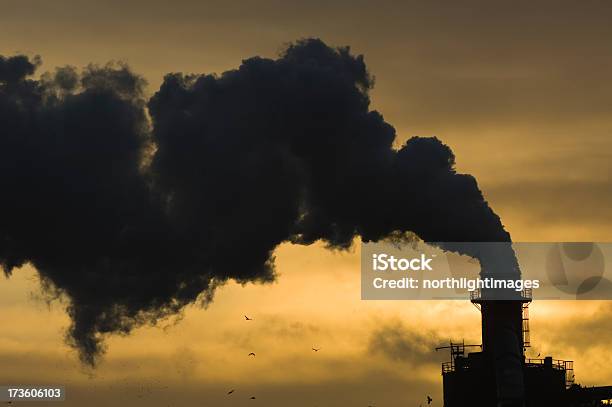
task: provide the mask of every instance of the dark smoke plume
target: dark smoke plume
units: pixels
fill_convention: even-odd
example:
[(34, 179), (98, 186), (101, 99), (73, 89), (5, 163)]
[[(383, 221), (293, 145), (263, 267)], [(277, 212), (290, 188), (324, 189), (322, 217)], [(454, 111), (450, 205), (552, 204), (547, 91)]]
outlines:
[(392, 147), (396, 131), (378, 112), (370, 110), (368, 93), (374, 84), (362, 57), (352, 55), (348, 48), (331, 48), (315, 38), (290, 44), (277, 60), (257, 57), (244, 60), (238, 69), (218, 75), (168, 74), (158, 92), (148, 102), (143, 95), (144, 80), (124, 65), (90, 66), (80, 72), (69, 66), (30, 80), (39, 62), (22, 56), (0, 59), (0, 227), (0, 261), (7, 275), (15, 268), (29, 262), (37, 269), (47, 286), (67, 296), (72, 323), (67, 336), (85, 363), (93, 364), (102, 351), (105, 334), (130, 332), (133, 328), (173, 314), (194, 300), (211, 301), (214, 289), (231, 278), (241, 283), (274, 280), (273, 250), (282, 242), (309, 244), (321, 240), (336, 248), (348, 248), (356, 235), (369, 242), (410, 230), (426, 241), (509, 241), (510, 237), (484, 199), (473, 177), (455, 173), (453, 152), (436, 138), (412, 138), (398, 150)]

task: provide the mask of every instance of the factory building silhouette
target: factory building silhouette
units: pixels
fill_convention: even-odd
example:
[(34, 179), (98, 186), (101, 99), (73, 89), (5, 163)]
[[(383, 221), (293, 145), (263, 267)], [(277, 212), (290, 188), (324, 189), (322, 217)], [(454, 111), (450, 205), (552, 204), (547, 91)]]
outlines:
[[(528, 289), (516, 294), (514, 299), (491, 299), (485, 291), (477, 290), (471, 293), (470, 300), (482, 313), (482, 345), (477, 345), (451, 342), (448, 346), (439, 347), (435, 350), (449, 349), (451, 360), (442, 364), (444, 407), (526, 407), (555, 406), (572, 407), (603, 406), (603, 401), (612, 399), (612, 386), (590, 387), (582, 387), (574, 381), (573, 361), (555, 359), (551, 356), (535, 359), (525, 358), (525, 349), (530, 346), (530, 339), (528, 307), (532, 299), (532, 292)], [(516, 359), (514, 350), (518, 345), (520, 358)]]

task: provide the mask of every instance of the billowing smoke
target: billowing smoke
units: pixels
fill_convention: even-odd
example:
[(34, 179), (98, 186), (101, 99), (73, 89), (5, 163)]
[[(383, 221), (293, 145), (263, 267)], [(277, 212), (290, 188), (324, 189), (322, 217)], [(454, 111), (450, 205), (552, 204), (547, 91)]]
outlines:
[(81, 71), (65, 66), (36, 80), (30, 79), (40, 61), (20, 56), (0, 59), (0, 237), (0, 260), (7, 276), (16, 267), (31, 262), (50, 290), (67, 295), (72, 323), (67, 335), (85, 363), (93, 364), (102, 351), (105, 334), (130, 332), (134, 327), (171, 315), (195, 300), (209, 302), (216, 287), (231, 279), (242, 283), (274, 280), (273, 250), (282, 242), (309, 244), (321, 240), (335, 248), (348, 248), (356, 235), (369, 242), (410, 230), (426, 241), (509, 241), (509, 236), (470, 175), (456, 174), (452, 150), (435, 138), (412, 138), (398, 150), (393, 148), (396, 132), (380, 113), (370, 110), (368, 93), (374, 84), (362, 57), (352, 55), (348, 48), (331, 48), (316, 38), (290, 44), (277, 60), (257, 57), (244, 60), (239, 68), (217, 75), (168, 74), (158, 92), (147, 102), (143, 92), (145, 81), (124, 65), (90, 66)]

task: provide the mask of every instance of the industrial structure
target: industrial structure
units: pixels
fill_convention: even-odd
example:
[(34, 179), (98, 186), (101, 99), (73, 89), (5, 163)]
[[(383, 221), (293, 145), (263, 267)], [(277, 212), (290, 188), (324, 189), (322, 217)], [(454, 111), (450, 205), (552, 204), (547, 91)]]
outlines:
[(556, 360), (549, 356), (539, 359), (525, 359), (525, 351), (530, 345), (529, 318), (528, 309), (532, 296), (531, 290), (524, 290), (513, 300), (492, 300), (480, 291), (471, 292), (470, 300), (482, 313), (482, 345), (473, 345), (453, 342), (435, 350), (446, 349), (450, 350), (450, 361), (442, 364), (444, 407), (527, 407), (556, 406), (571, 407), (604, 406), (603, 402), (612, 399), (612, 386), (596, 387), (583, 387), (574, 383), (573, 362), (565, 360)]

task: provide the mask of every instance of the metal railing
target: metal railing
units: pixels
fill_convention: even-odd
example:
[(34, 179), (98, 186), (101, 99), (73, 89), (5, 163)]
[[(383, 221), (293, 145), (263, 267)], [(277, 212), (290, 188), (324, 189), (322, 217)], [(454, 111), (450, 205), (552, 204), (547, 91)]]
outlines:
[[(520, 292), (520, 296), (517, 296), (517, 299), (519, 299), (524, 302), (531, 302), (533, 297), (532, 296), (533, 292), (531, 288), (525, 288)], [(482, 293), (482, 289), (478, 288), (470, 292), (470, 301), (474, 302), (483, 300)]]
[[(573, 365), (573, 361), (569, 360), (560, 360), (552, 359), (550, 365), (552, 369), (565, 372), (565, 383), (568, 388), (573, 384), (575, 380), (574, 376)], [(524, 363), (528, 364), (542, 366), (546, 366), (546, 359), (536, 358), (538, 359), (526, 359)]]

